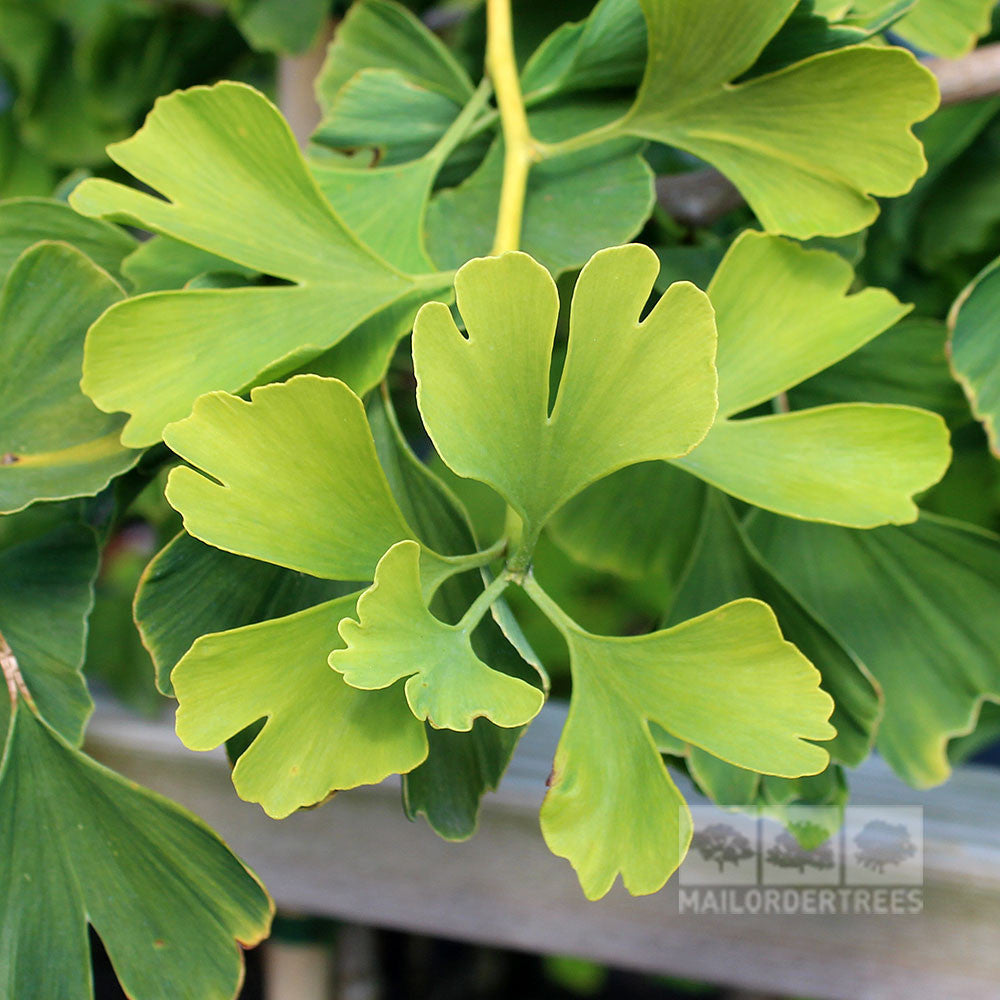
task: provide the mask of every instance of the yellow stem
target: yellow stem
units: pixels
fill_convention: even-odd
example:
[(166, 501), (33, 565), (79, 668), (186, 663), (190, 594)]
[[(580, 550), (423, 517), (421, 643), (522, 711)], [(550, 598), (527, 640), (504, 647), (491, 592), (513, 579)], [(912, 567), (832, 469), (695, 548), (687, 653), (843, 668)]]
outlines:
[(529, 170), (538, 157), (528, 124), (514, 50), (510, 0), (487, 0), (487, 41), (486, 68), (492, 80), (500, 116), (505, 149), (505, 156), (501, 192), (493, 253), (519, 249)]

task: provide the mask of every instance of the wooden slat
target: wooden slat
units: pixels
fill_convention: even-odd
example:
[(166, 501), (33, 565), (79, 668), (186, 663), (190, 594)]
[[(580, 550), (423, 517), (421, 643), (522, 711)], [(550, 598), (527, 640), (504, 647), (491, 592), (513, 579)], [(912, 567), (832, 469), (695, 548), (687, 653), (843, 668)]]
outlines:
[(925, 912), (916, 916), (680, 916), (675, 885), (654, 896), (634, 900), (617, 887), (603, 902), (586, 902), (568, 865), (548, 852), (539, 833), (537, 814), (564, 710), (550, 705), (529, 730), (499, 791), (486, 800), (478, 835), (466, 844), (445, 844), (422, 823), (408, 823), (400, 810), (398, 781), (342, 794), (320, 809), (302, 811), (279, 824), (235, 797), (222, 753), (194, 754), (179, 746), (169, 722), (140, 722), (117, 708), (102, 704), (87, 735), (89, 751), (115, 769), (179, 801), (206, 819), (262, 877), (280, 906), (300, 912), (538, 952), (572, 954), (623, 967), (687, 977), (787, 995), (870, 1000), (983, 1000), (1000, 992), (1000, 773), (984, 768), (963, 768), (942, 788), (918, 793), (899, 782), (880, 761), (871, 761), (851, 779), (854, 804), (923, 806), (925, 811)]

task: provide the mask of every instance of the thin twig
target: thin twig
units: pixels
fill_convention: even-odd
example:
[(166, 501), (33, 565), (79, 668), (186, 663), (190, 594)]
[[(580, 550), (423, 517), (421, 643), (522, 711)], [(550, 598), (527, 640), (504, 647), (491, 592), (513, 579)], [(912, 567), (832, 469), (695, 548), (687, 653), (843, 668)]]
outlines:
[(930, 59), (925, 64), (937, 77), (941, 94), (941, 106), (981, 99), (1000, 94), (1000, 42), (980, 47), (958, 60)]

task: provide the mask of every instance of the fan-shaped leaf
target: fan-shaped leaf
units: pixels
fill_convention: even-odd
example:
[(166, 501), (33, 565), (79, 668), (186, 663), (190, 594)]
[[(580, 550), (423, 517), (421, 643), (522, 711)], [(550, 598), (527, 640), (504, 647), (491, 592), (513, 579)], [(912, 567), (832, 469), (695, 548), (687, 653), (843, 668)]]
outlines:
[(750, 67), (796, 6), (792, 0), (641, 0), (648, 26), (649, 54), (645, 75), (635, 105), (615, 129), (679, 147), (715, 165), (737, 185), (767, 230), (807, 238), (820, 234), (843, 235), (861, 229), (875, 218), (879, 209), (873, 197), (905, 194), (926, 167), (919, 145), (909, 128), (935, 110), (938, 96), (933, 78), (907, 51), (855, 45), (816, 55), (773, 73), (734, 85), (730, 82)]
[[(572, 861), (588, 898), (604, 896), (620, 872), (627, 890), (638, 895), (657, 891), (681, 862), (691, 837), (691, 816), (664, 765), (648, 726), (652, 721), (677, 738), (745, 768), (792, 777), (822, 771), (830, 758), (826, 751), (805, 740), (828, 740), (836, 733), (827, 721), (834, 703), (819, 687), (819, 674), (793, 646), (783, 640), (772, 612), (761, 602), (743, 599), (663, 632), (628, 638), (607, 638), (586, 633), (551, 606), (548, 611), (569, 645), (574, 680), (569, 715), (557, 750), (549, 790), (541, 811), (542, 830), (551, 851)], [(534, 586), (529, 591), (544, 608), (548, 600)]]
[(195, 750), (209, 750), (264, 717), (266, 723), (237, 761), (231, 777), (241, 798), (260, 803), (269, 815), (281, 819), (298, 808), (324, 800), (332, 791), (378, 782), (391, 774), (409, 771), (425, 759), (428, 751), (423, 725), (414, 718), (399, 686), (383, 692), (357, 691), (326, 664), (330, 650), (342, 645), (336, 626), (353, 611), (358, 597), (355, 593), (292, 615), (199, 638), (173, 670), (171, 678), (178, 701), (177, 732), (184, 744)]
[(273, 909), (265, 890), (209, 829), (176, 805), (129, 782), (82, 755), (22, 705), (16, 711), (0, 781), (0, 837), (5, 847), (5, 863), (0, 868), (0, 993), (12, 997), (59, 997), (68, 1000), (88, 1000), (92, 995), (87, 923), (99, 934), (126, 993), (137, 1000), (175, 1000), (180, 983), (192, 996), (228, 1000), (237, 993), (243, 977), (243, 960), (236, 942), (252, 947), (267, 935)]
[(686, 453), (703, 435), (715, 412), (714, 324), (706, 296), (690, 284), (673, 285), (641, 324), (638, 317), (650, 294), (658, 267), (654, 253), (643, 246), (634, 245), (598, 252), (581, 273), (574, 292), (568, 351), (555, 403), (549, 415), (549, 373), (558, 307), (557, 288), (548, 273), (524, 253), (470, 261), (455, 278), (459, 307), (470, 336), (463, 338), (446, 306), (431, 302), (418, 314), (413, 345), (419, 404), (426, 426), (442, 458), (459, 475), (487, 482), (509, 501), (535, 534), (554, 511), (588, 484), (628, 464)]
[[(439, 276), (410, 279), (363, 246), (346, 228), (315, 185), (288, 126), (274, 106), (255, 90), (240, 84), (226, 83), (176, 93), (158, 101), (141, 131), (109, 149), (109, 156), (168, 201), (104, 179), (87, 180), (74, 191), (70, 203), (83, 214), (121, 221), (173, 237), (254, 270), (294, 283), (286, 286), (156, 292), (130, 299), (108, 312), (89, 334), (84, 366), (84, 388), (101, 408), (131, 413), (122, 436), (127, 445), (148, 444), (158, 440), (166, 423), (187, 416), (195, 397), (212, 390), (240, 391), (261, 377), (287, 373), (333, 346), (367, 319), (425, 285), (429, 297), (443, 285)], [(193, 147), (200, 152), (195, 162), (189, 154)]]
[(474, 654), (470, 636), (479, 620), (447, 625), (432, 615), (423, 600), (420, 573), (420, 545), (406, 540), (390, 548), (377, 567), (373, 586), (362, 594), (357, 604), (358, 619), (345, 618), (339, 628), (345, 648), (331, 652), (329, 663), (352, 687), (368, 690), (387, 688), (406, 677), (405, 696), (415, 716), (437, 727), (467, 732), (479, 716), (505, 728), (521, 727), (535, 717), (543, 704), (543, 694), (523, 681), (492, 669)]
[[(380, 469), (362, 403), (342, 382), (304, 374), (285, 383), (255, 388), (248, 402), (221, 392), (201, 397), (191, 417), (167, 428), (166, 438), (171, 448), (207, 474), (183, 467), (171, 471), (166, 498), (182, 514), (188, 533), (216, 547), (329, 579), (371, 580), (377, 561), (394, 543), (413, 536)], [(441, 577), (431, 572), (426, 582), (432, 592)]]

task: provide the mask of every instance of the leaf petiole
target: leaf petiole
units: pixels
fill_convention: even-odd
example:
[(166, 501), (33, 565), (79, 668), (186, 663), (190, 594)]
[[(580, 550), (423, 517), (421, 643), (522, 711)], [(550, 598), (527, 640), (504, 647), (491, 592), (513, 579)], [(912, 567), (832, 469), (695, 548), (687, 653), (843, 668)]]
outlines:
[(537, 582), (533, 575), (529, 572), (520, 582), (521, 586), (535, 604), (564, 637), (568, 641), (572, 634), (585, 634), (583, 629), (556, 603)]
[(473, 632), (487, 612), (509, 586), (511, 579), (504, 573), (494, 579), (476, 599), (463, 616), (456, 628), (469, 634)]

